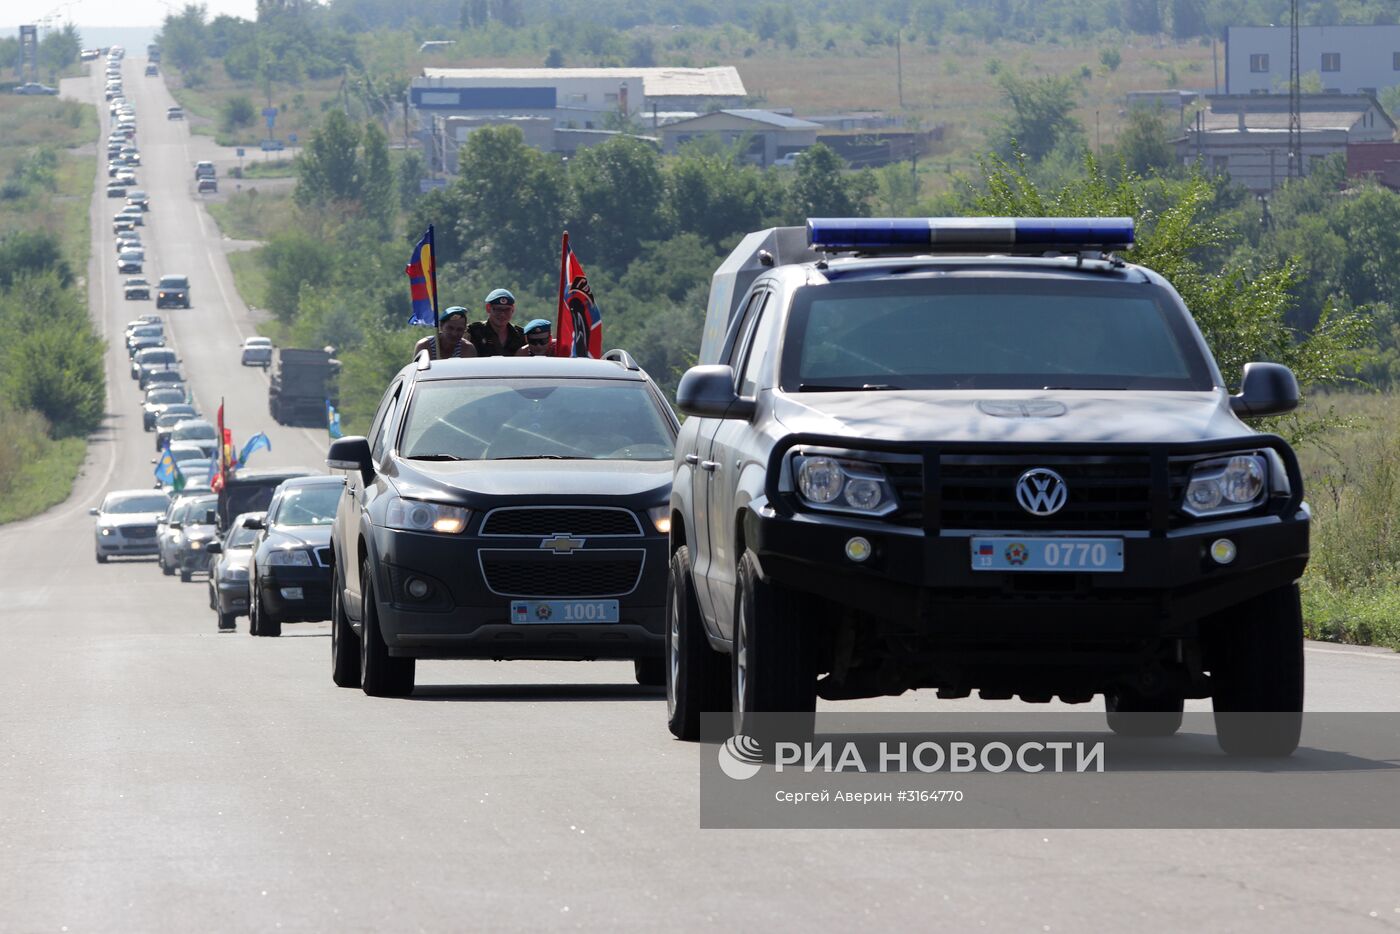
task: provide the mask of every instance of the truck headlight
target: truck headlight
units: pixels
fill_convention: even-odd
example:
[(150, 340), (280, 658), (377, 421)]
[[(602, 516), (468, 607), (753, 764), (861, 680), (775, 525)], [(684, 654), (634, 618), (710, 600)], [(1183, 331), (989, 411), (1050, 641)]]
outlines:
[(793, 459), (793, 473), (799, 498), (807, 505), (819, 509), (840, 511), (868, 515), (885, 515), (898, 508), (898, 499), (882, 468), (877, 464), (825, 455), (796, 455)]
[(419, 532), (435, 532), (445, 534), (457, 534), (464, 530), (470, 513), (466, 508), (419, 500), (407, 499), (395, 496), (390, 499), (387, 506), (386, 519), (387, 528)]
[(312, 563), (310, 553), (300, 549), (277, 549), (270, 552), (268, 556), (268, 565), (273, 566), (287, 566), (310, 567)]
[(1204, 462), (1194, 466), (1185, 494), (1182, 509), (1188, 514), (1199, 518), (1247, 511), (1259, 505), (1267, 492), (1269, 471), (1266, 458), (1258, 454), (1244, 454)]

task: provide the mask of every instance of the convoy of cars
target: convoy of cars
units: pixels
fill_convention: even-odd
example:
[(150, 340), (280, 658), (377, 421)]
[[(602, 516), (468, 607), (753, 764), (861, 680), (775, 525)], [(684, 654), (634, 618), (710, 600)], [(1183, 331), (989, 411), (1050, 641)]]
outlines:
[[(125, 336), (157, 447), (180, 463), (185, 489), (113, 491), (95, 510), (95, 559), (146, 554), (183, 580), (208, 570), (209, 604), (222, 631), (247, 612), (251, 635), (277, 637), (285, 623), (330, 619), (332, 682), (383, 697), (412, 693), (417, 659), (631, 659), (638, 683), (666, 687), (668, 728), (680, 739), (698, 739), (701, 711), (731, 711), (734, 733), (760, 733), (765, 713), (813, 714), (817, 703), (935, 689), (940, 696), (1082, 703), (1102, 694), (1110, 729), (1137, 737), (1175, 733), (1187, 698), (1212, 699), (1221, 749), (1232, 755), (1289, 755), (1297, 745), (1304, 683), (1298, 580), (1306, 564), (1309, 520), (1295, 454), (1281, 438), (1253, 430), (1241, 419), (1289, 413), (1299, 402), (1293, 374), (1277, 364), (1249, 363), (1233, 397), (1182, 299), (1162, 277), (1114, 255), (1133, 242), (1132, 222), (1118, 218), (980, 219), (825, 219), (748, 234), (714, 274), (698, 364), (683, 376), (675, 398), (684, 426), (650, 377), (623, 351), (601, 359), (414, 360), (390, 381), (366, 434), (330, 442), (324, 476), (302, 470), (238, 471), (211, 494), (218, 429), (195, 413), (160, 324), (136, 321)], [(133, 184), (135, 117), (121, 108), (117, 61), (109, 196), (128, 200), (116, 224), (138, 225), (150, 202)], [(165, 275), (155, 304), (189, 307), (189, 279)], [(241, 347), (242, 365), (266, 365), (273, 348), (260, 338)], [(134, 244), (118, 253), (119, 270), (139, 273), (145, 255)], [(216, 185), (213, 163), (198, 163), (196, 186)], [(1237, 717), (1258, 710), (1283, 715), (1270, 725)]]

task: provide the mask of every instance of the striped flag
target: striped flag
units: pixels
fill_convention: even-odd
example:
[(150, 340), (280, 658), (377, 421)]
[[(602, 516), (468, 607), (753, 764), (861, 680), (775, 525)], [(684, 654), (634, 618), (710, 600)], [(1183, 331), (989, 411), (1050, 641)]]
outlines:
[(405, 271), (410, 280), (412, 312), (408, 324), (436, 327), (438, 315), (438, 303), (436, 277), (436, 261), (434, 247), (434, 227), (430, 225), (415, 246)]

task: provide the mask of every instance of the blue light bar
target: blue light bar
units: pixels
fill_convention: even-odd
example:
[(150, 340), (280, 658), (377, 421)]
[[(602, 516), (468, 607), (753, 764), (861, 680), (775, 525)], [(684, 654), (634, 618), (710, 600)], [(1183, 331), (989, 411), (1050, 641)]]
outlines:
[(981, 218), (809, 218), (807, 222), (808, 243), (812, 249), (825, 251), (890, 252), (1012, 252), (1021, 253), (1097, 251), (1107, 252), (1130, 247), (1134, 241), (1134, 220), (1129, 217), (1107, 218)]

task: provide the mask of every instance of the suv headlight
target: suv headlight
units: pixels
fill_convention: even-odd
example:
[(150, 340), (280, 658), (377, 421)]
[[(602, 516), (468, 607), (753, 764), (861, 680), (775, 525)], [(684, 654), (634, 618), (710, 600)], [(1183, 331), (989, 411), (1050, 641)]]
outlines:
[(270, 552), (268, 556), (268, 566), (287, 566), (310, 567), (312, 563), (310, 554), (304, 550), (298, 549), (277, 549)]
[(388, 501), (386, 516), (386, 524), (389, 528), (408, 531), (456, 534), (464, 531), (470, 513), (466, 508), (420, 500), (406, 499), (395, 496)]
[(1182, 504), (1183, 512), (1196, 517), (1206, 517), (1247, 511), (1256, 507), (1262, 502), (1268, 491), (1269, 468), (1267, 459), (1261, 454), (1240, 454), (1196, 464), (1193, 468)]
[(799, 498), (805, 505), (818, 509), (876, 516), (886, 515), (898, 508), (898, 498), (879, 464), (826, 455), (799, 455), (793, 457), (792, 464), (794, 481)]

